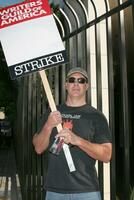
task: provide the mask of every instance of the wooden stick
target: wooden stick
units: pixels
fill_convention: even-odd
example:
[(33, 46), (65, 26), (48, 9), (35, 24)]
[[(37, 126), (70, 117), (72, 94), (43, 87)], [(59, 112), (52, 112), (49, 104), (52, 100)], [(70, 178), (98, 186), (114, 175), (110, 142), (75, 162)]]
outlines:
[[(45, 71), (39, 71), (39, 73), (41, 77), (45, 91), (48, 99), (49, 105), (51, 109), (51, 111), (56, 111), (57, 109), (53, 98), (49, 83), (48, 82), (48, 81)], [(57, 127), (58, 132), (60, 132), (62, 130), (62, 126), (60, 123)]]
[[(51, 109), (51, 111), (55, 111), (57, 110), (52, 94), (49, 83), (48, 82), (47, 76), (46, 75), (45, 70), (43, 71), (39, 71), (39, 73), (41, 77), (45, 91), (48, 99), (49, 105)], [(72, 157), (70, 152), (69, 147), (68, 145), (64, 143), (63, 148), (64, 153), (67, 161), (68, 166), (70, 170), (70, 172), (72, 172), (76, 170), (74, 165)], [(62, 130), (62, 126), (60, 123), (57, 127), (58, 132), (60, 132)]]

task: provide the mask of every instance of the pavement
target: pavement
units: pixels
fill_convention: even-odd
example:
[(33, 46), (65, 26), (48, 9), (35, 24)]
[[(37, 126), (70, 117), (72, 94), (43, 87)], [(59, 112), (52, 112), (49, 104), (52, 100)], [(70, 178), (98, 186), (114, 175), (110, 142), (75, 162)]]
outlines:
[(22, 200), (20, 188), (20, 185), (18, 176), (16, 166), (15, 155), (13, 145), (8, 143), (8, 146), (6, 146), (6, 142), (0, 145), (0, 200)]

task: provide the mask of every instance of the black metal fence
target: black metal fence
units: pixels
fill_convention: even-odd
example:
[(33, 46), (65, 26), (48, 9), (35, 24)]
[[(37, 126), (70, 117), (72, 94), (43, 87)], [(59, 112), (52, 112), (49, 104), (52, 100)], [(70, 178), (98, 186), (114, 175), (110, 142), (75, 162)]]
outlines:
[[(134, 163), (131, 159), (133, 151), (133, 135), (134, 131), (132, 127), (132, 121), (133, 117), (130, 111), (134, 109), (132, 105), (132, 99), (133, 93), (132, 89), (133, 82), (131, 69), (133, 68), (133, 59), (134, 41), (133, 37), (134, 31), (134, 1), (110, 1), (104, 0), (100, 1), (84, 0), (64, 0), (59, 2), (59, 5), (54, 3), (55, 1), (51, 4), (56, 22), (67, 51), (69, 63), (46, 70), (48, 78), (56, 104), (64, 102), (65, 96), (64, 84), (66, 72), (69, 68), (77, 66), (85, 68), (88, 72), (91, 88), (88, 93), (87, 98), (88, 102), (102, 111), (108, 119), (113, 139), (113, 154), (110, 166), (110, 173), (105, 171), (105, 167), (102, 163), (98, 162), (98, 172), (102, 195), (107, 200), (115, 200), (117, 195), (122, 200), (129, 200), (130, 186), (134, 184), (132, 177), (133, 173), (133, 167)], [(45, 195), (45, 191), (43, 191), (43, 177), (45, 176), (47, 164), (47, 154), (39, 156), (35, 154), (32, 144), (32, 138), (38, 127), (38, 123), (41, 116), (45, 111), (48, 106), (47, 98), (43, 89), (40, 77), (37, 72), (26, 77), (19, 79), (18, 84), (18, 102), (15, 139), (17, 164), (21, 187), (23, 200), (43, 200)], [(108, 195), (104, 182), (108, 184), (109, 190)]]

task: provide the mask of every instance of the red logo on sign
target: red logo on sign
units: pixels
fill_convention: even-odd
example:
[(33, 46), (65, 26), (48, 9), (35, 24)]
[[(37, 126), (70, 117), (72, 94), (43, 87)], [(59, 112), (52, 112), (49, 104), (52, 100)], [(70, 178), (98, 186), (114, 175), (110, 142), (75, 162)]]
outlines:
[(0, 9), (0, 28), (4, 28), (19, 23), (33, 19), (46, 16), (52, 14), (51, 11), (51, 9), (48, 3), (48, 0), (32, 0), (34, 1), (29, 0), (24, 3), (14, 4), (16, 5), (5, 7), (7, 8)]

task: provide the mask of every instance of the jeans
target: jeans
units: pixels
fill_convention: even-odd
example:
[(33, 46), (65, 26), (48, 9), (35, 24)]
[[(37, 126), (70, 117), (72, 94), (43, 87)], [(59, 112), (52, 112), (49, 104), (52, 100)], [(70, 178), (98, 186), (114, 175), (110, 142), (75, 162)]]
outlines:
[(101, 200), (101, 197), (100, 192), (94, 192), (78, 193), (68, 194), (58, 193), (47, 191), (46, 194), (46, 199), (44, 200)]

